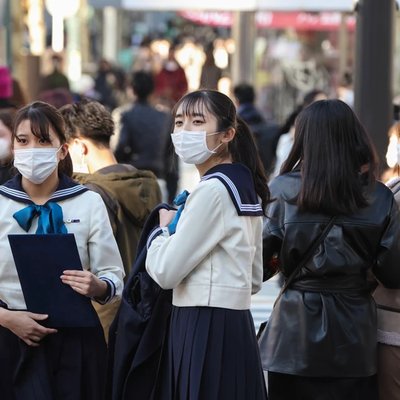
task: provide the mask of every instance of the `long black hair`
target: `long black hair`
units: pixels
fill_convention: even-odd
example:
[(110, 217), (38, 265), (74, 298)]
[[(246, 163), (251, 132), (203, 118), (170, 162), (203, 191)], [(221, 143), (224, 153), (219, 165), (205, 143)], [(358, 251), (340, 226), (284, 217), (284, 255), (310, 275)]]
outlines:
[(173, 117), (181, 104), (183, 109), (183, 114), (187, 115), (191, 115), (203, 107), (217, 118), (217, 131), (225, 131), (231, 128), (235, 129), (236, 133), (232, 141), (229, 142), (227, 150), (231, 156), (233, 161), (241, 163), (249, 168), (252, 174), (256, 191), (261, 199), (263, 211), (270, 200), (270, 193), (267, 184), (267, 179), (262, 162), (259, 156), (255, 141), (251, 132), (246, 123), (237, 116), (235, 105), (229, 97), (220, 92), (213, 90), (204, 89), (196, 91), (187, 94), (178, 101), (173, 110)]
[[(50, 143), (51, 142), (49, 129), (51, 127), (63, 146), (66, 142), (65, 127), (63, 118), (58, 110), (53, 106), (47, 103), (40, 101), (35, 101), (18, 110), (15, 116), (13, 126), (13, 138), (15, 138), (16, 132), (19, 125), (26, 120), (30, 121), (32, 134), (38, 138), (40, 138)], [(69, 152), (64, 159), (59, 162), (58, 171), (59, 173), (63, 173), (71, 177), (73, 171), (71, 158)]]
[(322, 100), (314, 103), (303, 110), (296, 119), (294, 143), (290, 153), (281, 170), (281, 174), (289, 172), (296, 168), (300, 168), (302, 184), (297, 200), (298, 207), (304, 211), (320, 212), (332, 214), (347, 214), (367, 205), (365, 189), (365, 184), (372, 185), (376, 178), (377, 160), (376, 152), (368, 135), (351, 108), (345, 103), (339, 100)]

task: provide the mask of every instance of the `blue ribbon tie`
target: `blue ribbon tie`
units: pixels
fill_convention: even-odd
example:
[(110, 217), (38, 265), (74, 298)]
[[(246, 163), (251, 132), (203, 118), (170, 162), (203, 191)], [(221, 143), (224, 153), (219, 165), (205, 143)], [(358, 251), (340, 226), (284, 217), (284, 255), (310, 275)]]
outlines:
[(176, 231), (176, 227), (182, 212), (185, 206), (186, 201), (190, 193), (186, 190), (183, 191), (183, 192), (176, 196), (176, 197), (173, 202), (176, 206), (180, 206), (176, 213), (175, 217), (174, 218), (168, 226), (168, 230), (171, 235), (175, 233)]
[(28, 232), (35, 217), (38, 216), (38, 224), (36, 234), (64, 234), (68, 233), (63, 220), (63, 214), (62, 209), (56, 202), (48, 202), (47, 204), (41, 205), (32, 204), (13, 214), (13, 216), (21, 227), (23, 229)]

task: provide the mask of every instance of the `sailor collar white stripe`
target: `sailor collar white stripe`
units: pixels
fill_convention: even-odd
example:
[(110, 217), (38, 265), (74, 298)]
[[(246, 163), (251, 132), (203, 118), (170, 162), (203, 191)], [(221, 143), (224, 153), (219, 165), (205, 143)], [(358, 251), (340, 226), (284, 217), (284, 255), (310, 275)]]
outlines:
[(55, 193), (54, 191), (53, 195), (49, 198), (52, 199), (60, 197), (67, 196), (87, 189), (82, 185), (76, 185), (76, 186), (65, 189), (57, 190)]
[(236, 202), (238, 206), (241, 211), (262, 212), (262, 208), (260, 204), (243, 204), (240, 197), (239, 193), (235, 185), (229, 177), (219, 172), (218, 172), (207, 175), (203, 176), (204, 177), (200, 180), (207, 180), (211, 178), (218, 177), (225, 181), (231, 190)]
[(1, 191), (12, 196), (22, 198), (20, 199), (30, 200), (29, 196), (24, 192), (19, 190), (8, 188), (10, 187), (4, 186), (0, 186), (0, 193)]
[[(52, 195), (49, 200), (60, 200), (72, 197), (88, 190), (87, 188), (79, 184), (72, 187), (55, 191)], [(16, 189), (11, 188), (7, 186), (1, 185), (0, 188), (0, 195), (1, 193), (5, 196), (11, 198), (15, 200), (20, 200), (24, 202), (32, 202), (31, 198), (24, 191)]]

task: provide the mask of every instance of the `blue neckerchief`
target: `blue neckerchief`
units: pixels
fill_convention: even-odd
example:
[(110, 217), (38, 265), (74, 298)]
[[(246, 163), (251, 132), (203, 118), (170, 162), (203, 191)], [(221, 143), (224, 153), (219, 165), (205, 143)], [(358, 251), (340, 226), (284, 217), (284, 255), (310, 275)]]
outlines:
[(58, 233), (68, 233), (63, 221), (63, 215), (62, 208), (55, 202), (74, 197), (88, 190), (88, 189), (72, 180), (72, 179), (64, 175), (60, 175), (59, 184), (56, 190), (52, 195), (47, 203), (43, 205), (36, 205), (26, 193), (22, 187), (21, 179), (21, 175), (19, 174), (0, 187), (0, 194), (15, 201), (28, 204), (28, 206), (17, 212), (13, 216), (21, 227), (28, 232), (31, 226), (33, 219), (38, 215), (38, 223), (37, 234)]
[(171, 235), (175, 233), (177, 224), (181, 215), (182, 212), (185, 206), (186, 201), (189, 195), (189, 191), (185, 190), (183, 192), (176, 196), (176, 197), (173, 202), (175, 206), (180, 206), (174, 218), (168, 226), (168, 230)]
[(208, 170), (201, 180), (206, 180), (216, 178), (222, 182), (226, 188), (237, 211), (238, 215), (243, 216), (262, 216), (263, 212), (261, 204), (254, 185), (254, 181), (250, 170), (242, 164), (238, 163), (234, 163), (230, 164), (220, 164)]
[(27, 232), (29, 231), (34, 217), (38, 216), (38, 226), (35, 234), (48, 234), (52, 233), (59, 234), (64, 234), (68, 233), (63, 221), (63, 215), (62, 208), (57, 203), (51, 202), (47, 202), (46, 204), (40, 205), (32, 204), (13, 214), (13, 216), (21, 227)]

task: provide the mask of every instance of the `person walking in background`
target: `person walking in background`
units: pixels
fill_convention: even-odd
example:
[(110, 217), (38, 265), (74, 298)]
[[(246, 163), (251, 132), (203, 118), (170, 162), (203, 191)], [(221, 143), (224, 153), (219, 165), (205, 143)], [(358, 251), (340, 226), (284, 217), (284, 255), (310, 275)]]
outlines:
[(201, 69), (200, 82), (200, 89), (209, 89), (218, 90), (218, 83), (222, 76), (222, 71), (215, 63), (214, 52), (214, 48), (212, 44), (208, 44), (205, 49), (205, 60), (203, 65)]
[(160, 71), (155, 76), (155, 95), (159, 103), (171, 110), (177, 101), (188, 91), (188, 84), (185, 72), (176, 59), (175, 54), (176, 46), (171, 43), (169, 50), (167, 59), (164, 62)]
[(70, 90), (70, 86), (69, 81), (66, 75), (62, 71), (62, 58), (59, 54), (55, 54), (51, 56), (52, 67), (52, 71), (47, 75), (43, 76), (41, 80), (40, 87), (41, 91), (45, 91), (62, 88), (68, 91)]
[[(118, 164), (109, 146), (110, 137), (114, 134), (114, 124), (109, 111), (102, 105), (95, 101), (83, 100), (75, 104), (63, 107), (60, 111), (66, 123), (66, 135), (74, 168), (74, 179), (94, 191), (100, 194), (106, 205), (114, 235), (122, 258), (126, 276), (128, 275), (135, 259), (137, 245), (144, 222), (152, 209), (161, 201), (160, 190), (155, 176), (149, 171), (143, 171), (126, 164)], [(108, 336), (108, 330), (118, 308), (120, 302), (115, 302), (105, 305), (95, 305), (104, 329), (106, 339)]]
[(400, 236), (399, 211), (391, 190), (374, 178), (377, 162), (373, 146), (367, 134), (350, 107), (340, 100), (326, 100), (315, 102), (303, 110), (296, 119), (293, 148), (279, 175), (270, 183), (271, 197), (277, 199), (268, 206), (263, 235), (264, 278), (271, 275), (270, 260), (277, 255), (283, 275), (292, 282), (279, 298), (259, 341), (264, 370), (268, 370), (268, 391), (271, 400), (300, 399), (325, 400), (328, 392), (331, 400), (356, 399), (378, 400), (376, 353), (377, 326), (375, 305), (367, 277), (371, 271), (385, 287), (400, 288), (400, 269), (398, 265), (400, 254)]
[(12, 132), (13, 116), (13, 112), (9, 110), (9, 111), (0, 109), (0, 185), (12, 178), (15, 174), (15, 169), (13, 166), (12, 143)]
[(0, 109), (5, 110), (15, 111), (17, 108), (17, 104), (14, 102), (13, 97), (14, 92), (13, 91), (13, 79), (9, 70), (7, 66), (0, 66)]
[(281, 128), (279, 133), (279, 137), (276, 149), (276, 160), (273, 172), (271, 178), (279, 175), (281, 167), (287, 158), (289, 154), (293, 144), (294, 138), (294, 127), (296, 118), (303, 109), (309, 105), (316, 101), (321, 100), (327, 99), (326, 94), (322, 91), (318, 89), (314, 89), (305, 95), (302, 103), (290, 114)]
[(47, 75), (41, 77), (40, 87), (40, 91), (37, 98), (41, 101), (51, 104), (57, 109), (65, 105), (73, 102), (72, 94), (70, 90), (70, 86), (68, 78), (62, 71), (62, 57), (55, 53), (51, 58), (53, 70)]
[(140, 169), (152, 171), (157, 177), (163, 192), (163, 199), (172, 201), (176, 193), (178, 177), (177, 162), (172, 149), (169, 132), (171, 128), (171, 119), (169, 115), (164, 112), (160, 111), (151, 105), (150, 98), (154, 90), (154, 80), (149, 72), (139, 71), (132, 74), (132, 88), (136, 99), (132, 107), (121, 116), (121, 128), (118, 143), (115, 152), (116, 157), (119, 162), (128, 163)]
[(257, 153), (256, 145), (246, 124), (237, 118), (234, 104), (227, 96), (216, 91), (200, 90), (188, 94), (179, 101), (174, 110), (174, 130), (171, 136), (176, 152), (183, 162), (195, 164), (202, 180), (188, 197), (182, 213), (177, 215), (174, 211), (160, 210), (160, 226), (149, 235), (146, 268), (151, 277), (163, 288), (173, 290), (173, 307), (163, 362), (161, 366), (158, 399), (183, 399), (198, 400), (221, 399), (254, 400), (267, 398), (250, 307), (251, 294), (260, 291), (262, 280), (262, 223), (263, 209), (269, 201), (269, 193), (263, 168)]
[(109, 110), (111, 111), (118, 106), (118, 103), (113, 89), (115, 81), (115, 77), (111, 63), (107, 59), (102, 59), (99, 61), (97, 73), (95, 77), (95, 84), (94, 89), (96, 93), (96, 99), (102, 104)]
[[(100, 323), (96, 317), (93, 325), (85, 326), (86, 321), (80, 321), (83, 326), (67, 327), (51, 326), (46, 328), (46, 322), (51, 315), (31, 313), (26, 302), (7, 235), (25, 236), (46, 235), (51, 236), (69, 234), (74, 234), (83, 270), (64, 270), (58, 279), (77, 293), (101, 303), (106, 303), (121, 295), (124, 275), (122, 262), (112, 231), (104, 204), (99, 195), (76, 183), (64, 172), (71, 173), (71, 163), (64, 133), (64, 123), (61, 115), (54, 107), (42, 102), (34, 102), (19, 110), (16, 114), (13, 133), (14, 164), (20, 173), (0, 187), (0, 339), (1, 356), (0, 391), (2, 400), (50, 400), (55, 399), (96, 400), (103, 399), (106, 373), (106, 346)], [(40, 293), (40, 296), (49, 296), (48, 302), (57, 297), (55, 293)], [(35, 290), (39, 282), (32, 281), (28, 286)], [(49, 253), (55, 250), (48, 248)]]
[(278, 125), (270, 121), (266, 121), (254, 104), (255, 98), (254, 88), (251, 85), (244, 83), (234, 86), (234, 95), (238, 104), (238, 114), (249, 126), (255, 138), (257, 145), (260, 157), (263, 163), (268, 178), (274, 167), (277, 143), (279, 139), (279, 129)]
[[(400, 290), (385, 288), (380, 282), (373, 294), (374, 299), (377, 304), (378, 330), (378, 373), (379, 393), (380, 399), (391, 400), (395, 400), (399, 399), (400, 393), (400, 370), (399, 366), (400, 356)], [(389, 131), (390, 141), (394, 151), (388, 157), (388, 164), (393, 167), (396, 176), (391, 179), (386, 185), (393, 191), (396, 203), (400, 206), (400, 123), (395, 123)], [(394, 158), (397, 159), (393, 165)]]

